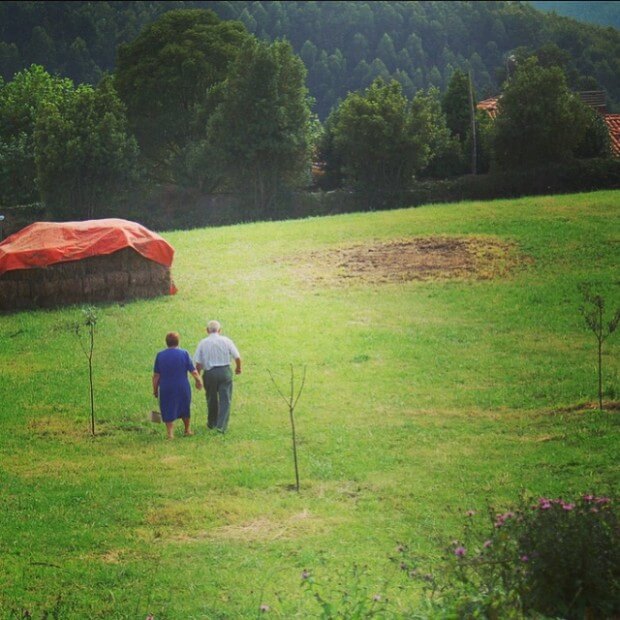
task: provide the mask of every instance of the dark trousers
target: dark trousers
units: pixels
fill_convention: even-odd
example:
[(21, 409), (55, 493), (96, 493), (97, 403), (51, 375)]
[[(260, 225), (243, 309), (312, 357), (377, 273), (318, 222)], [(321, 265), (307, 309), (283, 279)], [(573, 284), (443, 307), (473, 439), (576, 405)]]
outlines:
[(208, 428), (216, 428), (221, 432), (225, 432), (227, 428), (229, 419), (233, 387), (233, 376), (230, 366), (224, 366), (220, 367), (215, 367), (203, 373), (203, 378), (206, 396), (208, 416), (207, 421)]

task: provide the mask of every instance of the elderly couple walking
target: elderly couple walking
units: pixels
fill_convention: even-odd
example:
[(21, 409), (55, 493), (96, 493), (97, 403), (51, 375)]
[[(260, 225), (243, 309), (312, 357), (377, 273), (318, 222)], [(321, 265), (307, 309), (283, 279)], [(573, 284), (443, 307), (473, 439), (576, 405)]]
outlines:
[[(198, 344), (193, 361), (187, 351), (179, 347), (179, 334), (175, 332), (166, 335), (167, 349), (161, 351), (156, 355), (152, 380), (154, 397), (159, 398), (161, 416), (166, 425), (168, 440), (174, 437), (173, 426), (176, 419), (182, 419), (186, 436), (192, 434), (190, 430), (190, 416), (191, 390), (187, 376), (188, 372), (194, 377), (196, 389), (201, 390), (204, 384), (207, 403), (207, 427), (225, 433), (228, 425), (233, 387), (233, 378), (230, 364), (231, 358), (235, 363), (235, 374), (241, 374), (241, 359), (238, 351), (232, 340), (221, 334), (221, 324), (217, 321), (209, 321), (207, 325), (207, 336)], [(203, 371), (201, 382), (200, 371)]]

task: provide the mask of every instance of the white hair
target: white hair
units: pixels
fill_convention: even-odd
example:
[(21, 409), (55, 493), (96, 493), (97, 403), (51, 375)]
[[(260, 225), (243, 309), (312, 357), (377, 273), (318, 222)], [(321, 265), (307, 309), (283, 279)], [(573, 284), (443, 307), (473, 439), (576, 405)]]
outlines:
[(207, 332), (210, 333), (218, 333), (221, 328), (221, 326), (219, 322), (215, 320), (212, 320), (207, 323)]

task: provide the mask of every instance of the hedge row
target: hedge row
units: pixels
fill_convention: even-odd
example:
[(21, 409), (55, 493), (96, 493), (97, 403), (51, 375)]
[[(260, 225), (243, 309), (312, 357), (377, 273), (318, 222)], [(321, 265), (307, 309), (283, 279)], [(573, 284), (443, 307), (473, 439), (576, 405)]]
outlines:
[[(249, 221), (294, 219), (343, 213), (401, 208), (433, 203), (487, 200), (525, 196), (570, 193), (620, 188), (620, 159), (589, 159), (532, 169), (457, 177), (453, 179), (419, 181), (411, 190), (362, 192), (346, 189), (327, 191), (292, 191), (280, 193), (269, 207), (259, 212), (254, 209), (252, 196), (242, 194), (200, 194), (192, 190), (171, 186), (161, 186), (138, 190), (126, 197), (121, 204), (110, 206), (97, 217), (120, 217), (138, 222), (154, 230), (190, 229), (200, 227), (230, 225)], [(53, 219), (40, 204), (5, 209), (4, 236), (36, 220)]]

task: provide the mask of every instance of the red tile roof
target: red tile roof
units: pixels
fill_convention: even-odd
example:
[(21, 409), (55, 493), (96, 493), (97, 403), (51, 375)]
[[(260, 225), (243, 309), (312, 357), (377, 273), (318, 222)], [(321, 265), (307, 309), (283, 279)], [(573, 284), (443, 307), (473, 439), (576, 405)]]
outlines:
[(603, 118), (607, 126), (609, 132), (611, 143), (612, 152), (615, 157), (620, 157), (620, 114), (604, 114)]

